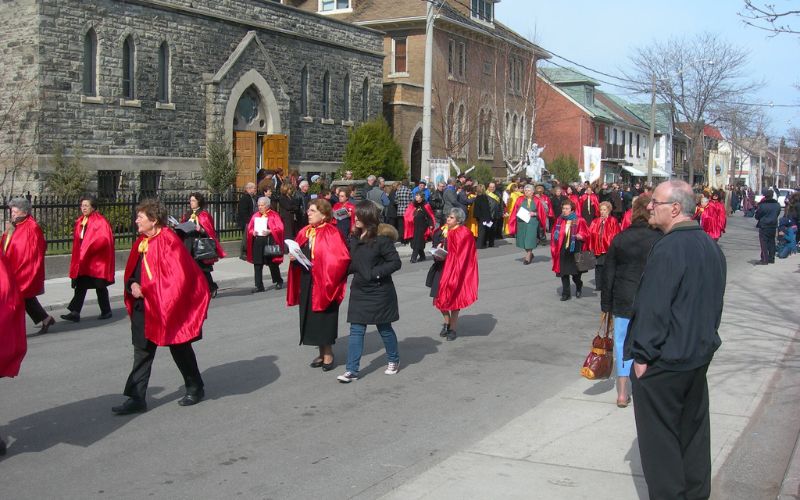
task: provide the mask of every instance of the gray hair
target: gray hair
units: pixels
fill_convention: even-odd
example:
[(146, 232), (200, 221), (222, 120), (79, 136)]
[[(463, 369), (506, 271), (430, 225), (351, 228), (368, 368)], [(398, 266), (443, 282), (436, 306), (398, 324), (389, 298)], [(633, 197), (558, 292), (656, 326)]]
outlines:
[(449, 215), (453, 216), (458, 224), (463, 224), (465, 220), (466, 216), (464, 210), (458, 207), (454, 207), (452, 208), (451, 208), (448, 214)]
[(451, 177), (447, 179), (447, 184), (450, 185), (455, 185), (456, 183), (456, 179), (453, 177)]
[(252, 188), (256, 188), (256, 184), (252, 182), (249, 182), (245, 184), (244, 188), (247, 189)]
[(376, 176), (374, 175), (369, 175), (366, 180), (368, 181), (366, 182), (374, 182), (376, 180)]
[(535, 192), (535, 187), (531, 184), (526, 184), (523, 189), (523, 191), (527, 191), (529, 190), (533, 192)]
[(298, 185), (298, 188), (305, 186), (309, 186), (309, 182), (305, 180), (301, 181), (300, 182)]
[(670, 189), (669, 201), (678, 203), (681, 207), (681, 211), (682, 215), (691, 217), (694, 215), (696, 207), (696, 201), (694, 193), (688, 183), (678, 180), (670, 180), (668, 182)]
[(270, 206), (271, 202), (270, 198), (266, 196), (262, 196), (258, 198), (257, 203), (257, 204), (261, 204), (262, 202), (268, 207)]
[(12, 208), (16, 208), (20, 211), (30, 215), (32, 206), (30, 201), (28, 199), (19, 197), (20, 198), (13, 198), (8, 204), (9, 209)]

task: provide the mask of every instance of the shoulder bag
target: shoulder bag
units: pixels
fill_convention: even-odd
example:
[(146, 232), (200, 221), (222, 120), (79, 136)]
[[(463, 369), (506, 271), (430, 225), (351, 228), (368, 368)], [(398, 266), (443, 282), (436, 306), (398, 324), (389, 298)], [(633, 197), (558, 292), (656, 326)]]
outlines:
[(613, 317), (611, 313), (601, 313), (601, 324), (592, 342), (592, 347), (584, 362), (580, 372), (582, 376), (590, 380), (605, 379), (611, 375), (613, 364), (613, 336), (608, 336), (613, 330)]

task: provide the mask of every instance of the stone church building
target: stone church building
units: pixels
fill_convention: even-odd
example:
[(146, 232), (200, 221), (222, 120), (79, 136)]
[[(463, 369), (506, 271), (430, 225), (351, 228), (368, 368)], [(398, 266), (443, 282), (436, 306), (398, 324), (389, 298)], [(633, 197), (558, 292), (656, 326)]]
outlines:
[(382, 112), (383, 33), (266, 0), (12, 0), (0, 3), (0, 125), (0, 193), (40, 192), (52, 164), (52, 153), (61, 145), (68, 157), (80, 152), (100, 195), (111, 197), (121, 190), (149, 193), (203, 188), (201, 168), (207, 142), (218, 136), (229, 142), (240, 166), (237, 186), (254, 179), (259, 168), (297, 169), (302, 173), (335, 171), (340, 165), (350, 128)]

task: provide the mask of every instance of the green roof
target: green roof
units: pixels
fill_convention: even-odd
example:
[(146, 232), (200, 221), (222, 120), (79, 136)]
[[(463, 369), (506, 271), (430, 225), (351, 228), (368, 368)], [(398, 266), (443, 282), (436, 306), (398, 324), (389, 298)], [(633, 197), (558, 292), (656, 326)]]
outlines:
[(553, 67), (539, 67), (539, 71), (551, 82), (559, 86), (569, 84), (586, 84), (595, 87), (600, 85), (597, 81), (593, 80), (587, 76), (575, 70), (569, 68)]
[[(671, 116), (669, 104), (656, 104), (656, 124), (656, 133), (671, 133)], [(648, 124), (650, 123), (651, 106), (649, 104), (631, 103), (627, 103), (623, 105), (644, 122)]]

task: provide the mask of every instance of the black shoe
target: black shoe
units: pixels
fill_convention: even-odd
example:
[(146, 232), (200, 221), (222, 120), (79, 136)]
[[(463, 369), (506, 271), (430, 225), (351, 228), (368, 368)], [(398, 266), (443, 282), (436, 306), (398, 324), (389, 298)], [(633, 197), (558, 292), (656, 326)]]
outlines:
[(7, 449), (5, 441), (1, 438), (0, 439), (0, 456), (2, 456), (6, 455), (6, 451)]
[(570, 295), (562, 295), (560, 299), (562, 301), (566, 301), (571, 299)]
[(418, 258), (419, 263), (420, 262), (422, 262), (426, 261), (426, 257), (424, 255)]
[(109, 319), (112, 317), (112, 312), (110, 311), (108, 312), (103, 313), (96, 319), (100, 320), (104, 320)]
[(315, 368), (319, 368), (323, 366), (323, 362), (322, 358), (315, 358), (309, 365), (310, 367)]
[(281, 290), (283, 287), (283, 282), (279, 283), (276, 283), (274, 287), (275, 290)]
[(140, 400), (129, 398), (121, 405), (112, 407), (112, 413), (119, 415), (126, 415), (136, 413), (141, 413), (147, 411), (147, 406), (145, 402)]
[(446, 323), (444, 323), (441, 330), (439, 334), (440, 337), (446, 337), (448, 332), (448, 324)]
[(257, 287), (251, 290), (251, 294), (252, 292), (253, 294), (258, 293), (265, 292), (265, 290), (262, 286), (261, 288)]
[(417, 258), (416, 257), (412, 257), (410, 260), (411, 263), (415, 263), (417, 262)]
[(447, 341), (452, 341), (456, 339), (457, 338), (457, 334), (455, 330), (448, 330), (446, 337)]
[(40, 330), (34, 333), (26, 336), (30, 337), (34, 337), (46, 334), (48, 333), (50, 327), (55, 323), (55, 319), (51, 317), (53, 316), (49, 316), (43, 320), (41, 324)]
[(330, 363), (323, 363), (321, 366), (322, 370), (326, 372), (334, 369), (336, 365), (335, 364), (335, 360), (334, 360)]
[(575, 293), (575, 297), (577, 298), (581, 298), (582, 294), (582, 290), (581, 289), (577, 289)]
[(204, 390), (200, 389), (196, 394), (187, 393), (182, 399), (179, 400), (178, 404), (181, 406), (191, 406), (196, 404), (200, 402), (204, 397)]
[(61, 315), (61, 319), (77, 323), (80, 321), (80, 315), (77, 313), (71, 311), (67, 314)]

